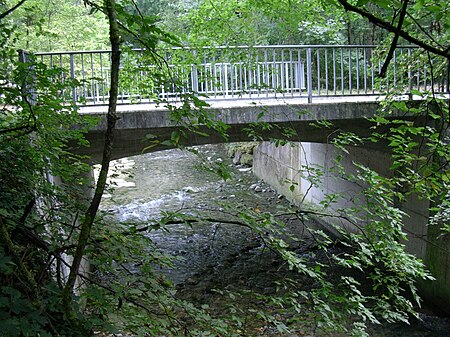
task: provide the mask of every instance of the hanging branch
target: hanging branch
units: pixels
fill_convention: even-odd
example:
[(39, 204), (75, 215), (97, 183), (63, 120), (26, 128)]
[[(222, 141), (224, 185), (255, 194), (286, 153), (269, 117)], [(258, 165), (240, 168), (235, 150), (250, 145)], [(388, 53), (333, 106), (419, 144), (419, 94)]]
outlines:
[(26, 0), (21, 0), (20, 2), (15, 5), (15, 6), (4, 12), (0, 14), (0, 20), (1, 20), (13, 12), (17, 9), (22, 5), (24, 4)]
[(394, 37), (384, 63), (379, 73), (379, 77), (384, 78), (386, 75), (387, 69), (394, 55), (394, 52), (397, 46), (400, 31), (401, 31), (405, 17), (407, 12), (407, 8), (409, 0), (404, 0), (403, 5), (401, 10), (397, 27), (395, 32), (394, 33)]
[[(351, 4), (346, 0), (337, 0), (344, 8), (345, 10), (350, 11), (356, 13), (369, 20), (373, 24), (395, 34), (398, 28), (391, 24), (360, 8)], [(409, 42), (418, 46), (434, 54), (442, 56), (450, 60), (450, 46), (444, 49), (440, 49), (433, 46), (417, 38), (412, 36), (407, 32), (402, 29), (398, 30), (398, 35), (403, 38)]]
[(72, 295), (75, 283), (90, 235), (93, 223), (97, 213), (106, 184), (107, 175), (112, 154), (113, 134), (117, 118), (116, 113), (119, 79), (120, 51), (120, 40), (119, 29), (117, 21), (117, 15), (115, 7), (115, 0), (104, 0), (104, 7), (109, 20), (111, 49), (111, 84), (107, 117), (107, 129), (105, 135), (105, 141), (100, 173), (97, 182), (93, 198), (82, 222), (76, 250), (68, 279), (63, 291), (64, 305), (71, 320), (76, 322), (76, 315), (73, 309), (72, 300)]

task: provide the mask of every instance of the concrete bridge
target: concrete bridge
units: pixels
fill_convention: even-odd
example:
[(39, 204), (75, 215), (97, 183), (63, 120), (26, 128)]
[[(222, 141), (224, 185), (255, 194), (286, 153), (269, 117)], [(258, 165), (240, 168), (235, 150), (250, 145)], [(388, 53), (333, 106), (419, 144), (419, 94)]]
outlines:
[[(230, 142), (237, 142), (257, 140), (282, 139), (287, 137), (284, 132), (289, 128), (296, 131), (288, 136), (290, 141), (328, 143), (340, 132), (354, 132), (362, 136), (369, 136), (371, 124), (367, 118), (373, 117), (379, 107), (379, 103), (372, 97), (357, 98), (353, 97), (349, 99), (341, 98), (321, 99), (309, 104), (306, 100), (293, 98), (256, 101), (241, 100), (237, 101), (212, 101), (206, 110), (217, 120), (225, 123), (228, 127), (226, 140), (217, 132), (201, 125), (197, 129), (201, 134), (186, 129), (186, 138), (180, 138), (180, 143), (185, 146)], [(166, 108), (159, 108), (152, 104), (126, 105), (118, 107), (113, 154), (114, 159), (136, 155), (146, 152), (168, 149), (170, 145), (160, 144), (165, 140), (171, 139), (171, 133), (185, 128), (181, 125), (172, 121), (170, 117), (170, 110)], [(104, 139), (103, 135), (106, 128), (106, 107), (91, 106), (80, 108), (80, 113), (98, 117), (100, 121), (87, 135), (91, 147), (76, 149), (77, 153), (89, 155), (94, 162), (98, 162), (101, 158)], [(318, 121), (331, 121), (334, 125), (327, 130), (314, 123)], [(255, 123), (270, 123), (270, 129), (259, 130)], [(252, 126), (255, 130), (254, 134), (248, 130)], [(152, 134), (151, 140), (147, 137)]]
[[(410, 93), (414, 90), (433, 91), (438, 93), (449, 92), (446, 72), (431, 75), (427, 65), (416, 61), (418, 49), (412, 46), (403, 46), (396, 48), (391, 65), (391, 76), (382, 80), (376, 77), (381, 67), (381, 59), (375, 46), (359, 45), (280, 45), (276, 46), (246, 46), (161, 49), (157, 58), (140, 49), (124, 52), (122, 58), (117, 130), (114, 154), (114, 159), (141, 153), (144, 148), (154, 145), (150, 150), (154, 151), (167, 148), (147, 141), (145, 136), (151, 134), (161, 141), (169, 139), (172, 132), (180, 129), (181, 125), (171, 121), (170, 110), (177, 107), (183, 99), (196, 97), (207, 101), (211, 105), (205, 109), (213, 118), (229, 125), (227, 142), (252, 140), (244, 130), (257, 121), (269, 123), (274, 127), (259, 134), (260, 139), (278, 138), (287, 126), (297, 131), (289, 140), (326, 143), (337, 130), (352, 131), (362, 135), (368, 135), (369, 125), (366, 118), (375, 115), (381, 92)], [(48, 66), (66, 69), (64, 76), (78, 81), (81, 85), (66, 94), (80, 106), (80, 113), (105, 117), (110, 78), (110, 51), (75, 51), (69, 52), (36, 53), (34, 58)], [(200, 125), (198, 129), (208, 137), (188, 132), (186, 139), (180, 139), (186, 145), (194, 145), (224, 142), (220, 135)], [(87, 135), (92, 147), (81, 150), (98, 162), (103, 141), (101, 134), (106, 125), (103, 121)], [(311, 124), (319, 120), (333, 120), (333, 130), (321, 130)], [(23, 62), (29, 60), (30, 56), (22, 51), (19, 56)], [(398, 65), (406, 63), (415, 64), (407, 69)]]
[[(294, 202), (308, 201), (317, 204), (327, 193), (343, 193), (346, 197), (336, 206), (345, 208), (363, 200), (359, 196), (361, 187), (344, 180), (333, 172), (332, 159), (336, 153), (329, 141), (340, 132), (350, 131), (362, 136), (369, 136), (371, 125), (367, 118), (375, 115), (382, 99), (379, 91), (388, 92), (392, 90), (406, 94), (398, 99), (412, 99), (413, 90), (438, 92), (448, 98), (449, 92), (447, 74), (435, 74), (432, 80), (427, 66), (416, 63), (402, 72), (397, 64), (414, 60), (415, 47), (398, 47), (391, 64), (392, 76), (381, 81), (375, 77), (381, 65), (373, 46), (260, 46), (256, 47), (230, 47), (193, 49), (183, 48), (164, 51), (165, 70), (156, 69), (140, 49), (126, 55), (122, 67), (128, 75), (121, 82), (115, 143), (113, 153), (115, 159), (151, 151), (167, 149), (160, 143), (169, 138), (173, 131), (179, 131), (183, 126), (172, 121), (168, 106), (177, 107), (184, 96), (205, 97), (209, 105), (205, 109), (215, 119), (229, 126), (227, 139), (199, 124), (198, 129), (201, 133), (189, 132), (180, 141), (185, 145), (195, 145), (253, 140), (247, 129), (259, 121), (272, 126), (257, 134), (259, 141), (285, 137), (284, 130), (291, 128), (296, 133), (290, 133), (288, 139), (296, 143), (282, 147), (276, 147), (268, 143), (262, 143), (255, 153), (254, 172)], [(82, 86), (73, 90), (70, 94), (73, 100), (81, 105), (80, 113), (99, 117), (100, 123), (86, 134), (91, 148), (75, 149), (78, 153), (90, 155), (94, 162), (99, 160), (102, 151), (108, 86), (109, 51), (93, 52), (39, 53), (35, 56), (47, 65), (67, 68), (67, 75), (82, 82)], [(437, 279), (434, 283), (423, 285), (423, 294), (450, 315), (450, 240), (445, 237), (438, 238), (428, 226), (428, 203), (412, 195), (401, 207), (408, 215), (404, 227), (409, 234), (408, 251), (425, 260)], [(389, 170), (391, 159), (386, 147), (382, 144), (376, 147), (351, 147), (343, 165), (354, 171), (353, 161), (358, 161), (385, 175), (393, 174)], [(309, 182), (298, 174), (304, 164), (319, 165), (325, 169), (322, 189), (309, 187)], [(317, 121), (332, 121), (332, 127), (317, 127)], [(172, 76), (172, 81), (162, 82), (158, 80), (163, 73)], [(286, 180), (296, 183), (298, 188), (292, 193)], [(22, 53), (22, 60), (27, 61), (27, 55)], [(153, 144), (147, 139), (150, 133)], [(409, 116), (389, 116), (395, 118)]]

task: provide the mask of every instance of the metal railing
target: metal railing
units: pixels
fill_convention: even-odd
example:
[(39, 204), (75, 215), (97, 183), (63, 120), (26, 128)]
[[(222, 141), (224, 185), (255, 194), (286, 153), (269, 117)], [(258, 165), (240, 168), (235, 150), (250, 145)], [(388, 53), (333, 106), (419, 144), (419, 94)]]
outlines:
[[(310, 103), (313, 97), (326, 96), (373, 95), (391, 91), (410, 93), (414, 90), (431, 90), (449, 93), (447, 64), (436, 58), (431, 60), (420, 54), (419, 49), (412, 46), (401, 46), (396, 49), (390, 66), (389, 76), (380, 80), (378, 76), (384, 58), (376, 46), (356, 45), (312, 45), (306, 46), (286, 45), (284, 46), (246, 46), (207, 48), (173, 48), (169, 50), (161, 50), (158, 55), (149, 53), (144, 50), (131, 50), (124, 52), (122, 58), (119, 102), (124, 104), (151, 102), (162, 100), (179, 100), (183, 94), (192, 94), (202, 96), (208, 99), (253, 99), (281, 97), (306, 97)], [(47, 66), (65, 69), (64, 76), (78, 81), (79, 85), (72, 90), (71, 96), (74, 101), (81, 105), (102, 104), (107, 103), (110, 83), (110, 51), (75, 51), (67, 52), (34, 53), (34, 60)], [(22, 51), (20, 56), (23, 61), (27, 61), (27, 54)]]

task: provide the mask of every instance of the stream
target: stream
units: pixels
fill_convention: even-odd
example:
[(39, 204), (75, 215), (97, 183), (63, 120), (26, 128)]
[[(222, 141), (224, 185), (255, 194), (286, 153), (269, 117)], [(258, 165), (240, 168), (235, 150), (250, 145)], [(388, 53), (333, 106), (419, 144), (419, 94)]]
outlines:
[[(227, 206), (234, 210), (242, 208), (252, 208), (255, 212), (273, 211), (282, 206), (289, 208), (289, 202), (251, 174), (251, 168), (233, 165), (222, 145), (210, 145), (197, 148), (206, 161), (220, 163), (230, 168), (232, 175), (231, 179), (224, 181), (216, 174), (200, 168), (202, 162), (199, 157), (189, 151), (169, 150), (122, 159), (114, 162), (112, 166), (115, 177), (111, 178), (116, 187), (111, 193), (104, 196), (101, 208), (120, 221), (143, 221), (160, 218), (165, 211), (181, 211), (194, 214), (198, 211), (206, 212), (208, 217), (222, 219), (227, 215)], [(180, 295), (198, 304), (210, 303), (218, 299), (209, 289), (246, 290), (256, 290), (260, 292), (270, 293), (274, 288), (273, 283), (287, 276), (282, 265), (282, 261), (269, 251), (262, 248), (262, 241), (247, 228), (238, 225), (213, 222), (211, 224), (198, 224), (191, 227), (181, 224), (168, 226), (168, 231), (158, 230), (152, 232), (151, 239), (165, 252), (177, 257), (174, 268), (161, 270), (176, 286)], [(370, 327), (369, 332), (370, 336), (381, 337), (409, 336), (414, 337), (450, 337), (450, 319), (437, 316), (429, 310), (423, 310), (420, 314), (421, 319), (412, 321), (410, 325), (400, 324), (388, 324)], [(284, 336), (288, 337), (311, 336), (305, 331), (298, 330), (294, 333), (282, 334), (267, 328), (257, 336)], [(304, 233), (303, 228), (294, 218), (285, 220), (291, 232), (301, 237)], [(303, 236), (304, 240), (296, 251), (306, 256), (311, 245), (310, 238)]]

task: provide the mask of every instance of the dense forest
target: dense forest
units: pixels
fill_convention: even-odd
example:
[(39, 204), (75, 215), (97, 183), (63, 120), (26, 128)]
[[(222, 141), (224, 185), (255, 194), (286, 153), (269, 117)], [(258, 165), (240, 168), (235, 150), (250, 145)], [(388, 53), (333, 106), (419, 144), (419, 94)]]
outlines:
[[(179, 43), (186, 46), (199, 45), (259, 45), (284, 44), (378, 44), (387, 36), (386, 31), (355, 14), (323, 1), (278, 1), (272, 5), (262, 1), (147, 1), (141, 0), (124, 6), (124, 10), (129, 11), (130, 15), (143, 15), (153, 24), (177, 37)], [(15, 46), (31, 51), (92, 50), (104, 49), (108, 46), (107, 21), (99, 12), (82, 5), (79, 1), (67, 1), (59, 2), (27, 0), (25, 4), (12, 13), (9, 17), (17, 27), (18, 41)], [(369, 3), (368, 8), (372, 13), (383, 12), (381, 8)]]
[[(248, 326), (242, 317), (253, 316), (286, 334), (297, 325), (314, 322), (311, 335), (328, 337), (330, 330), (350, 336), (367, 336), (366, 325), (405, 321), (416, 316), (420, 301), (416, 282), (429, 282), (433, 277), (432, 267), (405, 251), (403, 241), (407, 236), (403, 225), (405, 214), (399, 205), (411, 195), (418, 196), (429, 203), (429, 231), (437, 240), (446, 241), (450, 232), (449, 159), (449, 139), (450, 5), (447, 0), (276, 0), (272, 1), (250, 0), (65, 0), (1, 0), (0, 5), (0, 170), (0, 331), (3, 336), (91, 336), (99, 334), (119, 333), (143, 336), (256, 336), (255, 327)], [(282, 230), (283, 224), (274, 215), (246, 210), (235, 214), (240, 223), (257, 233), (265, 245), (283, 258), (290, 269), (308, 278), (314, 287), (309, 293), (298, 291), (296, 278), (287, 280), (276, 295), (251, 294), (261, 305), (244, 313), (231, 310), (219, 314), (210, 308), (178, 298), (174, 286), (158, 272), (159, 265), (170, 268), (173, 259), (161, 252), (145, 234), (173, 223), (193, 224), (212, 220), (181, 213), (168, 213), (160, 220), (147, 224), (109, 223), (98, 209), (107, 181), (113, 143), (119, 81), (126, 77), (126, 59), (131, 48), (143, 48), (154, 71), (154, 82), (160, 84), (174, 81), (165, 67), (161, 51), (172, 46), (199, 48), (206, 46), (271, 45), (278, 44), (371, 44), (379, 46), (376, 56), (382, 66), (377, 73), (377, 84), (401, 71), (406, 73), (419, 61), (427, 65), (429, 81), (445, 78), (444, 95), (432, 85), (409, 93), (419, 98), (412, 104), (407, 100), (398, 101), (401, 88), (395, 88), (386, 95), (380, 114), (372, 120), (374, 127), (370, 137), (341, 133), (332, 141), (345, 157), (346, 146), (373, 143), (385, 143), (392, 155), (391, 175), (386, 177), (360, 164), (357, 175), (339, 171), (346, 179), (364, 184), (367, 204), (338, 212), (332, 207), (338, 196), (330, 195), (322, 203), (323, 209), (295, 212), (302, 221), (314, 216), (338, 222), (345, 218), (361, 230), (350, 233), (343, 231), (339, 244), (346, 247), (345, 254), (333, 254), (336, 241), (323, 231), (312, 231), (317, 249), (325, 252), (328, 263), (310, 264), (291, 250)], [(70, 80), (67, 69), (46, 65), (33, 58), (33, 51), (111, 50), (110, 88), (104, 151), (99, 177), (92, 196), (86, 191), (91, 185), (89, 159), (72, 153), (67, 145), (88, 146), (83, 134), (97, 121), (80, 117), (71, 96), (72, 89), (83, 85), (77, 79)], [(201, 135), (200, 124), (226, 137), (227, 127), (211, 118), (203, 101), (192, 92), (181, 96), (182, 104), (167, 103), (180, 127), (179, 133), (164, 141), (172, 147), (181, 145), (180, 139), (189, 131)], [(395, 48), (400, 44), (418, 47), (394, 69), (391, 65)], [(331, 283), (326, 276), (332, 263), (344, 271), (338, 282)], [(305, 168), (313, 184), (320, 184), (320, 168)], [(413, 117), (407, 120), (389, 118), (390, 112), (396, 110)], [(27, 59), (18, 59), (18, 48), (29, 52)], [(277, 318), (280, 312), (291, 318), (282, 324)], [(127, 266), (139, 264), (139, 271), (131, 273)], [(223, 177), (228, 178), (223, 167), (214, 167)], [(87, 256), (91, 267), (90, 272), (83, 269)], [(285, 139), (273, 140), (285, 144)]]

